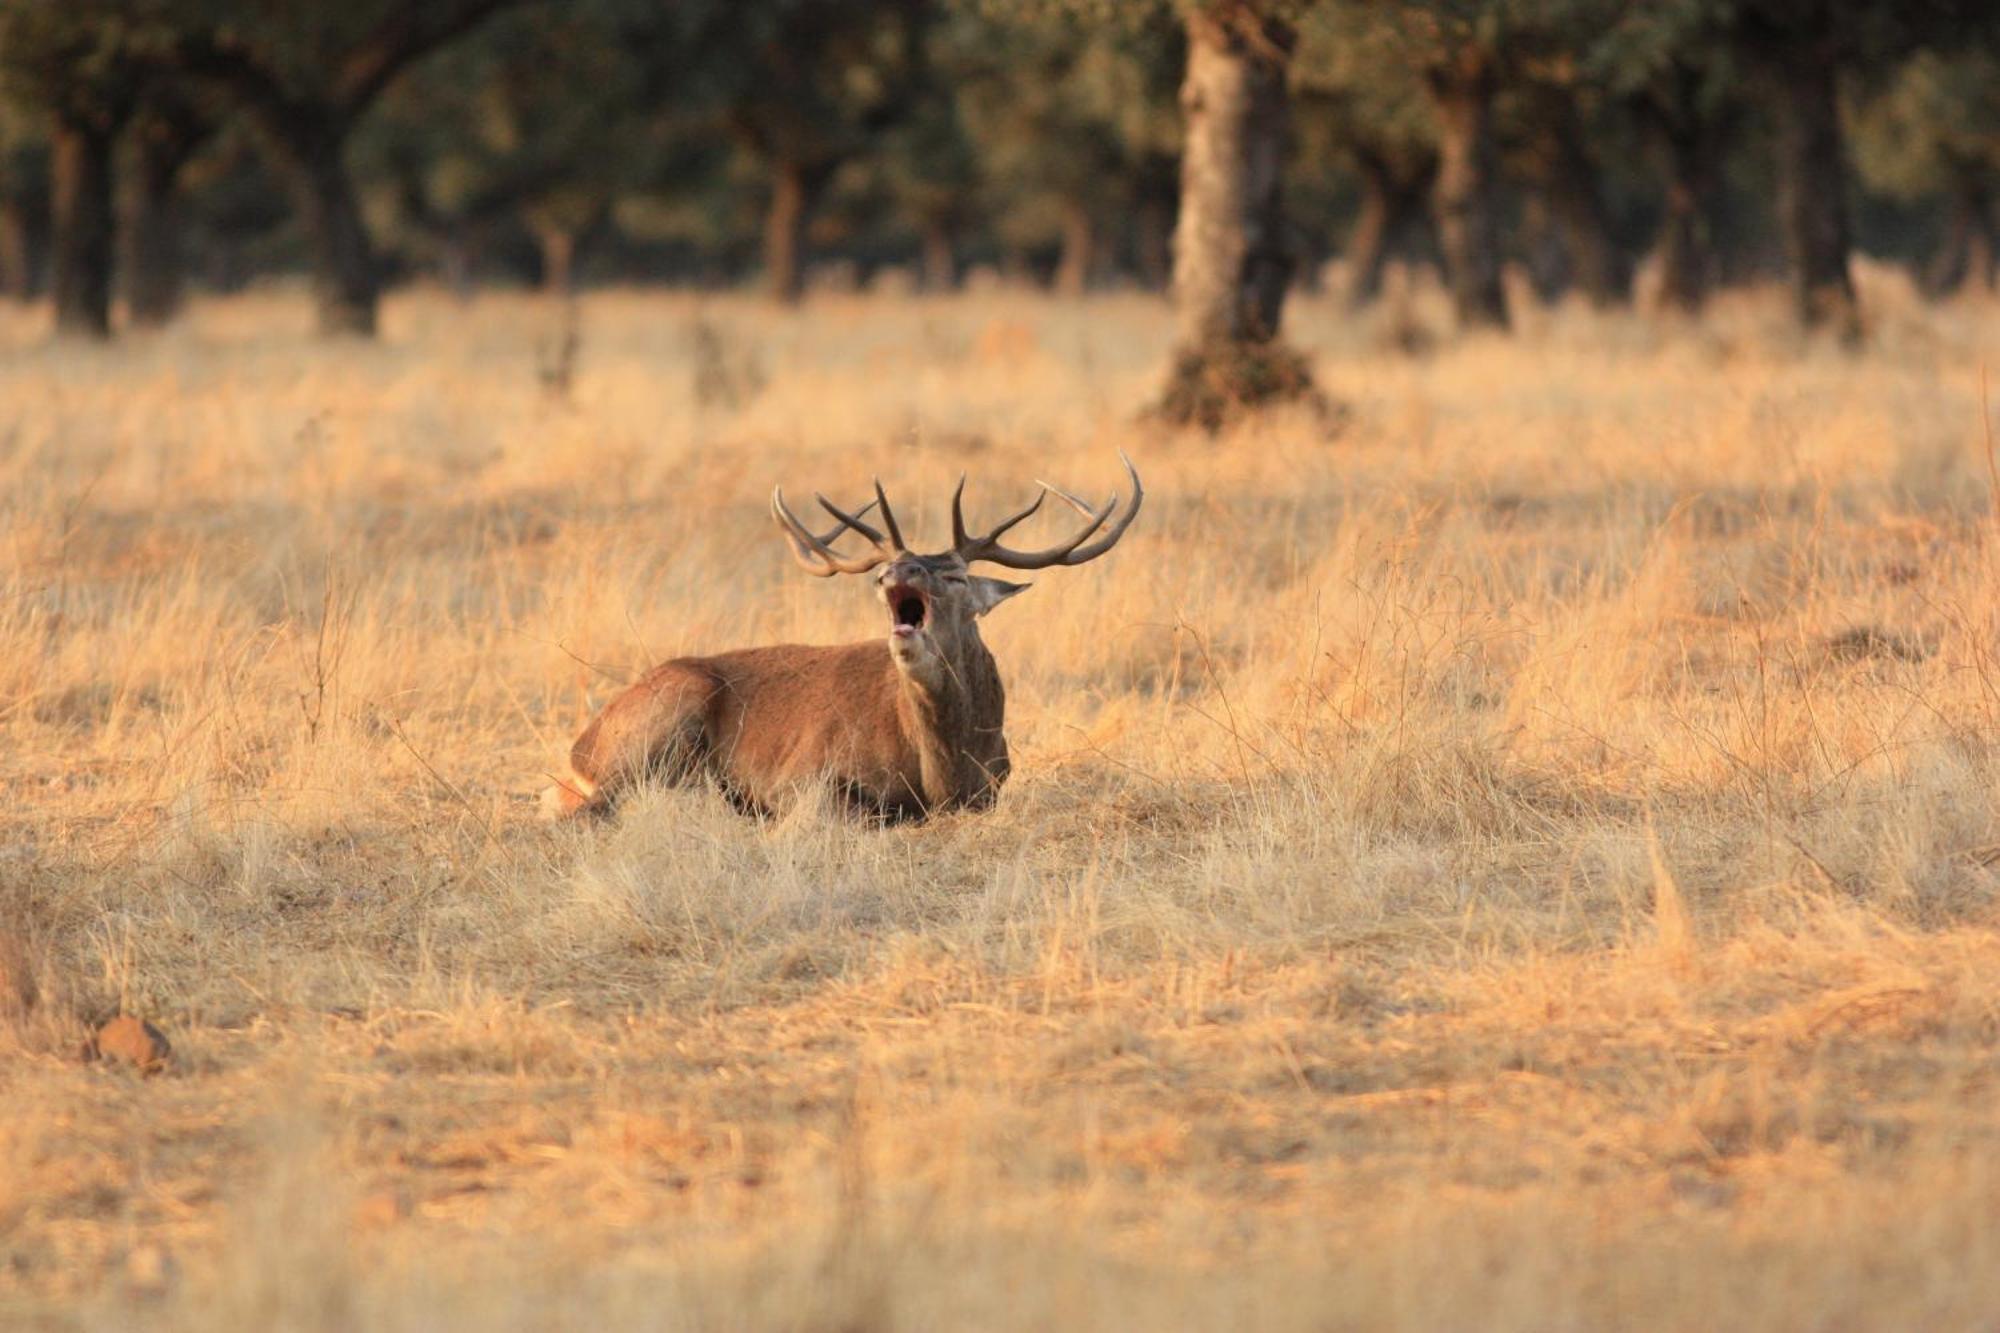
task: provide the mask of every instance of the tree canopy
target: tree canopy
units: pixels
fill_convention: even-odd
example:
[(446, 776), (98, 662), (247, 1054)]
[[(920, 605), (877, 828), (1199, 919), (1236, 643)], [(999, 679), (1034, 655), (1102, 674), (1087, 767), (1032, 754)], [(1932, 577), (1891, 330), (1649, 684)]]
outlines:
[[(1366, 305), (1396, 262), (1436, 268), (1465, 328), (1505, 328), (1520, 291), (1501, 280), (1517, 264), (1539, 295), (1695, 309), (1715, 282), (1790, 273), (1807, 323), (1855, 325), (1848, 257), (1855, 246), (1921, 266), (1932, 291), (1991, 279), (2000, 132), (2000, 23), (1964, 0), (1910, 6), (1882, 0), (1671, 0), (1640, 6), (1597, 0), (1168, 0), (687, 0), (427, 0), (17, 0), (0, 11), (0, 292), (25, 300), (52, 290), (66, 330), (108, 334), (118, 293), (133, 324), (169, 319), (194, 256), (206, 282), (294, 267), (312, 276), (327, 330), (368, 333), (382, 284), (428, 275), (463, 289), (479, 282), (758, 281), (796, 301), (821, 273), (861, 277), (898, 265), (940, 291), (977, 265), (1074, 294), (1110, 284), (1168, 286), (1171, 240), (1193, 190), (1185, 151), (1203, 105), (1190, 84), (1201, 27), (1246, 35), (1243, 58), (1266, 63), (1278, 102), (1262, 111), (1283, 178), (1266, 220), (1279, 269), (1310, 283), (1329, 259), (1344, 260), (1349, 300)], [(1209, 152), (1266, 153), (1255, 135)]]

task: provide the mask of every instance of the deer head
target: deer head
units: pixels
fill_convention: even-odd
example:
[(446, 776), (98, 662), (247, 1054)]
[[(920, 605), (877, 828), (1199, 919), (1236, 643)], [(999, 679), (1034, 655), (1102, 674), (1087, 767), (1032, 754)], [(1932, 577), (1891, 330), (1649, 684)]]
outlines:
[[(774, 490), (771, 508), (797, 562), (815, 577), (873, 573), (877, 596), (888, 617), (889, 649), (900, 671), (929, 686), (942, 686), (954, 663), (980, 643), (975, 620), (1030, 585), (970, 573), (975, 561), (1019, 571), (1080, 564), (1106, 553), (1121, 539), (1140, 509), (1144, 492), (1137, 469), (1120, 453), (1132, 483), (1131, 503), (1119, 514), (1121, 499), (1115, 495), (1097, 508), (1044, 481), (1034, 501), (978, 537), (967, 533), (962, 506), (965, 479), (962, 475), (952, 499), (952, 548), (930, 556), (913, 552), (906, 543), (879, 480), (874, 483), (875, 500), (851, 514), (816, 493), (815, 499), (839, 524), (827, 534), (812, 534), (786, 505), (781, 488)], [(1006, 533), (1035, 514), (1052, 494), (1082, 516), (1083, 522), (1066, 540), (1039, 551), (1014, 550), (1000, 543)], [(868, 541), (871, 549), (849, 556), (838, 553), (832, 543), (851, 530)], [(880, 530), (865, 519), (870, 510), (879, 510)]]

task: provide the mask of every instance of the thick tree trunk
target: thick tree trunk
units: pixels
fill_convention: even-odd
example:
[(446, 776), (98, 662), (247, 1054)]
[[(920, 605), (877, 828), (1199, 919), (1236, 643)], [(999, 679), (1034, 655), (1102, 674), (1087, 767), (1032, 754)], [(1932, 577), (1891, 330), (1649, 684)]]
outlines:
[(1430, 70), (1429, 82), (1440, 133), (1440, 166), (1434, 190), (1434, 208), (1447, 279), (1461, 329), (1506, 328), (1509, 322), (1502, 279), (1501, 224), (1498, 190), (1498, 153), (1493, 122), (1493, 102), (1497, 80), (1491, 59), (1483, 51), (1468, 47), (1448, 63)]
[(933, 219), (925, 223), (922, 230), (920, 263), (922, 289), (931, 292), (949, 292), (956, 288), (958, 281), (957, 263), (951, 229), (943, 220)]
[(1174, 292), (1181, 344), (1185, 349), (1268, 340), (1276, 335), (1292, 263), (1284, 249), (1281, 180), (1287, 122), (1286, 69), (1294, 40), (1289, 28), (1238, 3), (1190, 10), (1188, 63), (1181, 99), (1186, 118), (1180, 213), (1174, 239)]
[(102, 340), (110, 336), (110, 303), (115, 224), (112, 191), (113, 134), (98, 127), (58, 119), (54, 132), (52, 169), (53, 281), (58, 333)]
[(1629, 255), (1616, 239), (1610, 211), (1600, 187), (1600, 174), (1585, 144), (1583, 127), (1573, 104), (1567, 95), (1552, 98), (1547, 118), (1547, 177), (1548, 203), (1568, 251), (1571, 279), (1596, 308), (1605, 309), (1628, 306), (1632, 295), (1633, 264)]
[(1951, 208), (1943, 241), (1924, 269), (1923, 288), (1932, 297), (1945, 297), (1959, 291), (1970, 279), (1980, 291), (1991, 291), (1995, 282), (1997, 259), (1991, 198), (1983, 180), (1969, 173), (1956, 181), (1951, 193)]
[(772, 191), (766, 215), (764, 241), (766, 280), (772, 295), (786, 305), (798, 304), (804, 293), (806, 254), (806, 229), (816, 193), (808, 171), (796, 162), (781, 160), (773, 165)]
[(1089, 211), (1083, 204), (1071, 201), (1066, 203), (1062, 211), (1060, 256), (1054, 279), (1055, 290), (1061, 296), (1073, 298), (1082, 296), (1088, 290), (1094, 261), (1095, 231)]
[(1285, 244), (1280, 184), (1287, 127), (1286, 71), (1295, 39), (1292, 29), (1244, 0), (1220, 0), (1187, 13), (1188, 61), (1181, 97), (1186, 123), (1179, 216), (1174, 235), (1173, 296), (1179, 333), (1175, 360), (1158, 413), (1165, 420), (1217, 429), (1230, 419), (1265, 402), (1290, 399), (1321, 403), (1303, 359), (1278, 342), (1282, 304), (1293, 266)]
[(380, 283), (376, 260), (344, 159), (345, 133), (337, 128), (326, 127), (289, 134), (283, 143), (294, 204), (305, 224), (312, 258), (319, 331), (326, 335), (373, 336), (376, 331)]
[(189, 118), (164, 115), (147, 117), (135, 124), (133, 167), (126, 222), (125, 249), (127, 305), (134, 326), (159, 327), (169, 321), (180, 307), (184, 284), (184, 261), (178, 195), (179, 176), (186, 162), (206, 136), (206, 128)]
[(1830, 330), (1846, 342), (1861, 336), (1859, 308), (1849, 268), (1850, 236), (1847, 201), (1847, 172), (1838, 102), (1836, 64), (1820, 43), (1791, 43), (1775, 46), (1769, 66), (1777, 86), (1780, 224), (1786, 240), (1797, 315), (1805, 328)]

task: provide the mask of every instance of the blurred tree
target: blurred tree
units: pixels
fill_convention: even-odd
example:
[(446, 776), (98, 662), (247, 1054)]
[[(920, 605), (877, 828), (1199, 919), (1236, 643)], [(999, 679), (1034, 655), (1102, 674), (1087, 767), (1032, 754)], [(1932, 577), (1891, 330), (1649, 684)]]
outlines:
[(710, 105), (727, 134), (763, 168), (770, 186), (763, 227), (766, 281), (777, 299), (794, 304), (804, 292), (807, 227), (837, 171), (908, 120), (926, 86), (926, 31), (933, 15), (929, 0), (875, 0), (861, 5), (842, 0), (746, 0), (683, 7), (684, 77), (677, 80), (680, 95)]
[(469, 32), (494, 13), (519, 0), (372, 0), (329, 9), (298, 0), (262, 0), (254, 17), (232, 0), (173, 0), (174, 34), (158, 60), (159, 67), (219, 87), (256, 122), (283, 173), (309, 239), (322, 332), (373, 335), (381, 276), (346, 155), (355, 126), (399, 74), (413, 63)]
[(127, 134), (130, 141), (130, 163), (123, 211), (125, 290), (128, 313), (134, 327), (157, 327), (166, 324), (180, 308), (184, 285), (184, 248), (181, 180), (184, 169), (216, 129), (217, 119), (192, 90), (156, 76), (144, 81)]
[(1741, 112), (1742, 64), (1731, 30), (1732, 9), (1724, 0), (1661, 0), (1655, 5), (1628, 10), (1601, 26), (1577, 50), (1586, 77), (1630, 110), (1655, 143), (1661, 160), (1661, 224), (1656, 244), (1659, 303), (1665, 308), (1691, 313), (1700, 310), (1717, 275), (1715, 228), (1726, 146), (1745, 126)]
[(110, 335), (110, 304), (115, 223), (112, 178), (115, 141), (132, 110), (138, 78), (136, 56), (154, 32), (144, 19), (111, 0), (21, 0), (0, 10), (0, 79), (17, 108), (40, 110), (49, 116), (52, 277), (58, 333), (101, 339)]
[(1859, 309), (1850, 269), (1851, 232), (1848, 175), (1839, 104), (1839, 74), (1844, 59), (1852, 59), (1851, 37), (1838, 0), (1746, 0), (1736, 16), (1736, 37), (1747, 56), (1756, 63), (1770, 94), (1777, 132), (1779, 170), (1777, 207), (1790, 261), (1795, 305), (1801, 323), (1808, 328), (1828, 328), (1846, 342), (1861, 336)]
[(1603, 310), (1628, 305), (1632, 297), (1634, 258), (1622, 239), (1606, 187), (1607, 174), (1592, 149), (1587, 119), (1602, 119), (1603, 109), (1596, 105), (1598, 91), (1581, 80), (1572, 61), (1566, 56), (1536, 62), (1521, 86), (1519, 100), (1529, 122), (1524, 138), (1529, 166), (1562, 238), (1569, 266), (1568, 277), (1593, 305)]
[(1502, 229), (1498, 176), (1499, 154), (1494, 128), (1493, 102), (1501, 79), (1497, 52), (1467, 29), (1456, 32), (1439, 24), (1440, 48), (1424, 67), (1440, 131), (1440, 166), (1433, 186), (1437, 223), (1455, 308), (1461, 328), (1507, 328), (1509, 320), (1502, 278)]
[(1970, 279), (1985, 290), (1995, 286), (2000, 237), (1996, 237), (1995, 195), (2000, 183), (2000, 52), (1975, 47), (1951, 52), (1922, 51), (1899, 67), (1880, 89), (1860, 103), (1853, 135), (1857, 168), (1865, 183), (1894, 198), (1916, 201), (1941, 198), (1945, 205), (1944, 232), (1921, 276), (1927, 292), (1949, 295)]
[[(1802, 320), (1848, 333), (1859, 326), (1846, 261), (1855, 219), (1900, 254), (1931, 238), (1926, 285), (1941, 292), (1994, 268), (1997, 8), (1970, 0), (1389, 0), (569, 0), (360, 0), (335, 8), (293, 0), (0, 0), (0, 292), (27, 292), (48, 255), (62, 330), (100, 336), (109, 328), (114, 255), (135, 326), (169, 317), (189, 258), (224, 284), (265, 268), (310, 262), (324, 328), (368, 330), (384, 276), (430, 265), (468, 284), (480, 252), (565, 289), (582, 254), (602, 270), (712, 282), (762, 269), (786, 299), (802, 291), (808, 241), (860, 273), (914, 255), (932, 287), (950, 286), (962, 257), (993, 255), (1075, 292), (1119, 267), (1172, 281), (1179, 335), (1162, 411), (1208, 425), (1265, 399), (1311, 394), (1305, 364), (1280, 341), (1283, 300), (1299, 256), (1322, 259), (1349, 218), (1350, 302), (1372, 300), (1391, 254), (1441, 258), (1462, 327), (1505, 325), (1502, 259), (1524, 257), (1541, 291), (1576, 284), (1602, 305), (1626, 299), (1637, 223), (1658, 217), (1660, 288), (1668, 304), (1694, 309), (1721, 272), (1774, 264), (1783, 238)], [(1641, 128), (1660, 149), (1656, 170), (1638, 169)], [(297, 228), (278, 226), (271, 197), (292, 199)], [(266, 166), (241, 150), (254, 133)]]
[(1180, 56), (1177, 30), (1163, 11), (1122, 24), (1089, 24), (1065, 13), (959, 33), (959, 42), (977, 47), (961, 52), (953, 65), (968, 135), (1001, 226), (1017, 244), (1053, 236), (1059, 248), (1054, 287), (1067, 296), (1083, 292), (1148, 202), (1147, 191), (1158, 192), (1159, 158), (1170, 156), (1179, 138), (1172, 93)]
[(1301, 26), (1301, 44), (1293, 75), (1302, 119), (1308, 123), (1307, 141), (1321, 136), (1359, 185), (1359, 205), (1346, 248), (1349, 307), (1359, 310), (1378, 298), (1389, 261), (1435, 254), (1438, 247), (1429, 204), (1438, 169), (1437, 126), (1423, 82), (1405, 58), (1396, 27), (1347, 10), (1325, 7), (1308, 13)]
[(353, 156), (364, 178), (383, 182), (390, 213), (436, 255), (447, 280), (462, 291), (470, 281), (473, 255), (489, 230), (511, 223), (522, 226), (536, 243), (543, 287), (564, 295), (571, 290), (578, 245), (650, 165), (641, 66), (622, 49), (618, 14), (605, 5), (579, 5), (504, 13), (400, 82), (356, 144)]
[(911, 66), (904, 110), (875, 140), (861, 165), (867, 177), (861, 189), (875, 196), (888, 229), (904, 228), (915, 243), (918, 279), (927, 291), (948, 291), (957, 286), (962, 248), (987, 215), (986, 164), (965, 112), (994, 71), (993, 45), (1004, 38), (1004, 29), (987, 15), (963, 9), (943, 9), (929, 17), (924, 30), (922, 58)]
[(24, 302), (37, 294), (42, 245), (45, 237), (48, 188), (48, 145), (44, 119), (0, 98), (0, 298)]
[[(1513, 0), (1431, 0), (1427, 3), (1374, 3), (1370, 0), (1327, 0), (1311, 14), (1319, 28), (1318, 43), (1329, 49), (1362, 52), (1379, 67), (1407, 71), (1426, 95), (1439, 160), (1431, 185), (1434, 217), (1448, 285), (1461, 329), (1507, 328), (1508, 315), (1501, 277), (1503, 228), (1495, 106), (1515, 30)], [(1362, 86), (1381, 86), (1380, 70), (1363, 75)]]
[(979, 218), (980, 163), (957, 106), (957, 99), (936, 88), (927, 91), (931, 113), (917, 116), (893, 130), (875, 159), (893, 205), (916, 231), (920, 282), (927, 291), (942, 292), (956, 288), (959, 276), (959, 253), (965, 233)]
[(1186, 10), (1187, 64), (1180, 97), (1185, 120), (1179, 217), (1174, 235), (1173, 286), (1178, 345), (1159, 412), (1166, 419), (1215, 429), (1239, 412), (1271, 401), (1317, 399), (1304, 359), (1278, 340), (1283, 303), (1292, 274), (1282, 203), (1282, 176), (1289, 114), (1288, 73), (1297, 33), (1277, 9), (1245, 0), (1215, 0)]
[(1779, 219), (1788, 250), (1796, 312), (1804, 327), (1829, 329), (1846, 342), (1861, 334), (1860, 312), (1849, 267), (1851, 182), (1841, 107), (1842, 75), (1890, 70), (1916, 50), (1942, 45), (1951, 49), (1994, 37), (1999, 14), (1981, 0), (1931, 0), (1919, 5), (1890, 0), (1736, 0), (1731, 28), (1740, 49), (1755, 66), (1772, 103), (1777, 130)]

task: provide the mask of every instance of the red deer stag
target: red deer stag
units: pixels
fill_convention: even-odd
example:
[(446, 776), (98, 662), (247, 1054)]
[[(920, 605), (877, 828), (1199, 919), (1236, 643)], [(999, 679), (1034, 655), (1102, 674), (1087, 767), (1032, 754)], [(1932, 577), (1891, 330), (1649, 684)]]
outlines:
[[(977, 561), (1019, 571), (1080, 564), (1106, 553), (1122, 538), (1140, 509), (1144, 494), (1138, 472), (1121, 453), (1132, 484), (1131, 504), (1119, 516), (1117, 496), (1098, 508), (1045, 483), (1035, 501), (981, 536), (968, 536), (962, 511), (963, 477), (952, 500), (953, 546), (938, 555), (918, 555), (908, 548), (878, 480), (873, 501), (855, 514), (815, 497), (839, 525), (821, 536), (808, 530), (774, 489), (771, 508), (797, 561), (815, 577), (870, 573), (889, 620), (887, 639), (832, 646), (782, 645), (667, 661), (613, 699), (580, 735), (571, 752), (571, 773), (544, 792), (545, 812), (558, 817), (606, 810), (635, 782), (649, 775), (676, 785), (712, 779), (739, 809), (756, 814), (782, 808), (797, 791), (823, 785), (850, 813), (887, 821), (914, 819), (957, 807), (990, 807), (1011, 768), (1003, 732), (1004, 694), (996, 666), (975, 620), (1027, 586), (969, 573)], [(1070, 505), (1085, 520), (1073, 535), (1042, 551), (1019, 551), (1000, 544), (1002, 536), (1038, 511), (1050, 494)], [(868, 540), (873, 550), (842, 556), (833, 544), (850, 530)], [(865, 520), (878, 509), (881, 531)]]

